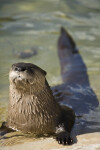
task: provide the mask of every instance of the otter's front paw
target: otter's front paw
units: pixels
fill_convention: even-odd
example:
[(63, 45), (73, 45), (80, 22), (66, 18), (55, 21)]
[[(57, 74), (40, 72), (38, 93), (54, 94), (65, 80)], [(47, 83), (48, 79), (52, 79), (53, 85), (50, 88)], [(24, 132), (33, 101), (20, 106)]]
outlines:
[(57, 133), (56, 139), (60, 145), (61, 144), (66, 145), (66, 144), (70, 145), (74, 142), (73, 141), (70, 136), (67, 132), (62, 132), (58, 134)]

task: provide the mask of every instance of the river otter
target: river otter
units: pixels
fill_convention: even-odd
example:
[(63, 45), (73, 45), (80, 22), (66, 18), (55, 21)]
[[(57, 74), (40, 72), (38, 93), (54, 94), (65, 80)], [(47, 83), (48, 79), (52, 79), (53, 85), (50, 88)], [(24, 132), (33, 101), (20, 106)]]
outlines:
[(52, 134), (56, 133), (57, 137), (58, 143), (66, 144), (70, 144), (72, 143), (72, 139), (70, 135), (71, 130), (73, 126), (75, 119), (75, 115), (72, 109), (71, 109), (67, 107), (62, 107), (56, 102), (54, 98), (51, 90), (45, 77), (46, 76), (46, 72), (37, 66), (33, 64), (29, 63), (17, 63), (12, 65), (9, 75), (10, 85), (10, 95), (8, 112), (8, 116), (6, 126), (15, 130), (21, 130), (22, 132), (29, 133), (33, 133), (38, 135), (41, 134)]

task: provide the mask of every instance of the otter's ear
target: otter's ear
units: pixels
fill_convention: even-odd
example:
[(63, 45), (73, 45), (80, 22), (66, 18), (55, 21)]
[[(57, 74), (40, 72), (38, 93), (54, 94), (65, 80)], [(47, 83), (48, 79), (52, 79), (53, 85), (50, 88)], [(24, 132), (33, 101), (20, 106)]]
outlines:
[(46, 76), (47, 72), (42, 69), (41, 68), (41, 72), (44, 73), (42, 74)]

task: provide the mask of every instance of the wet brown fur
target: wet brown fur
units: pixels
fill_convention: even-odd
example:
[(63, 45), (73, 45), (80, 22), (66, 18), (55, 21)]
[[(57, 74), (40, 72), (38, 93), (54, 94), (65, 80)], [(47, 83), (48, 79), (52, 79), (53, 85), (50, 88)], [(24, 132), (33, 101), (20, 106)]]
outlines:
[[(40, 68), (32, 64), (20, 63), (16, 64), (14, 64), (15, 68), (17, 65), (18, 67), (22, 66), (26, 67), (28, 64), (28, 69), (29, 67), (33, 70), (33, 74), (30, 75), (31, 76), (33, 75), (33, 78), (22, 82), (23, 81), (17, 81), (11, 77), (9, 77), (10, 79), (10, 95), (8, 112), (8, 116), (7, 123), (8, 127), (12, 128), (16, 130), (20, 130), (24, 132), (29, 132), (37, 134), (42, 134), (55, 133), (58, 126), (62, 124), (65, 124), (65, 130), (66, 130), (70, 133), (71, 130), (74, 123), (75, 118), (74, 111), (73, 113), (72, 109), (68, 108), (67, 107), (62, 109), (60, 105), (56, 102), (54, 98), (51, 90), (49, 86), (45, 77), (45, 71), (44, 71)], [(11, 75), (12, 71), (16, 72), (15, 71), (13, 67), (13, 65), (10, 72)], [(24, 72), (20, 71), (20, 72), (24, 74)]]

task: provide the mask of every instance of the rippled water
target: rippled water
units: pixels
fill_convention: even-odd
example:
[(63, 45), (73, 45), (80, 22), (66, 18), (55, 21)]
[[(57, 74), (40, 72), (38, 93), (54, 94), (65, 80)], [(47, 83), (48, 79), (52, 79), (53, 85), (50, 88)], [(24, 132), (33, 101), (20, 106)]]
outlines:
[[(38, 65), (48, 72), (47, 78), (51, 86), (56, 85), (62, 82), (60, 74), (60, 67), (58, 58), (56, 45), (59, 34), (60, 27), (63, 26), (66, 28), (75, 40), (79, 48), (81, 54), (86, 64), (91, 85), (96, 94), (100, 103), (100, 0), (83, 0), (85, 1), (77, 0), (32, 0), (34, 1), (28, 0), (23, 0), (25, 1), (19, 0), (0, 0), (0, 123), (6, 119), (6, 114), (8, 99), (8, 91), (9, 85), (8, 76), (9, 68), (13, 63), (21, 61), (34, 63)], [(19, 52), (29, 49), (34, 48), (32, 47), (37, 47), (38, 51), (38, 55), (32, 57), (24, 60), (18, 58), (14, 55), (14, 51)], [(93, 120), (100, 123), (100, 106), (95, 111), (90, 113), (86, 118), (87, 119)]]

